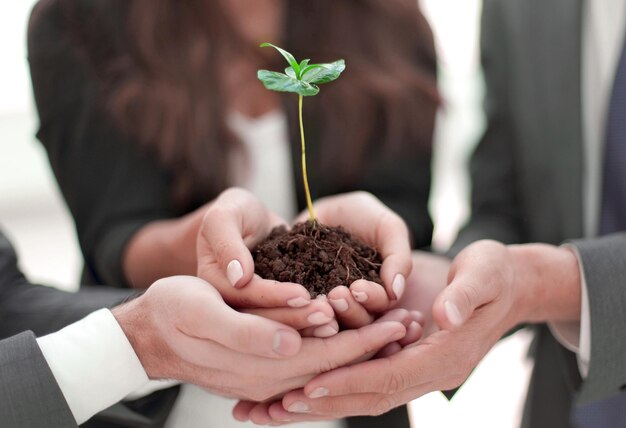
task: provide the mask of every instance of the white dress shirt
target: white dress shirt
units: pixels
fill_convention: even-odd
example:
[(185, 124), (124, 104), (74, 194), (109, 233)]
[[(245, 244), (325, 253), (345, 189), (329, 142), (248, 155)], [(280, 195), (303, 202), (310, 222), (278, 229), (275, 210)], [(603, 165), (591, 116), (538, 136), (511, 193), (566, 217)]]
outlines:
[[(587, 238), (596, 237), (599, 229), (600, 208), (602, 189), (602, 170), (606, 128), (609, 104), (614, 80), (623, 45), (626, 28), (626, 0), (587, 0), (584, 4), (582, 50), (582, 101), (584, 153), (583, 200), (584, 233)], [(565, 347), (577, 353), (579, 369), (584, 379), (588, 373), (591, 350), (591, 331), (588, 292), (581, 261), (578, 257), (581, 268), (581, 323), (555, 323), (550, 325), (553, 334)]]
[(102, 309), (73, 324), (57, 332), (37, 339), (38, 344), (56, 380), (77, 423), (81, 424), (99, 412), (122, 400), (129, 394), (147, 384), (149, 380), (138, 358), (112, 313), (106, 309)]

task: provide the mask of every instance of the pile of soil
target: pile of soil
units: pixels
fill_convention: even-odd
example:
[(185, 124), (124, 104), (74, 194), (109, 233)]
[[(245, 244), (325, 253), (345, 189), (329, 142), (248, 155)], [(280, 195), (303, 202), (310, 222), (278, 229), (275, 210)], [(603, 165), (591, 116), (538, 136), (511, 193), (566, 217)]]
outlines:
[(320, 294), (326, 294), (335, 287), (341, 285), (348, 286), (357, 279), (364, 279), (381, 284), (381, 280), (379, 275), (382, 259), (376, 250), (357, 239), (341, 227), (331, 227), (310, 221), (305, 223), (298, 223), (289, 231), (283, 226), (273, 229), (269, 236), (255, 247), (252, 252), (255, 264), (255, 272), (263, 278), (283, 282), (299, 283), (307, 288), (313, 298)]

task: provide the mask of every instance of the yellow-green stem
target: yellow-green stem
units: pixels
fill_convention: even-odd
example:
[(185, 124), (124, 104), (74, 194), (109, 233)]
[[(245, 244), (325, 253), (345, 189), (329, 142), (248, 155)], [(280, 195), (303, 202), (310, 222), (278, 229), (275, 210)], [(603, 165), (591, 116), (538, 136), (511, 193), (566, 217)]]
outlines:
[(303, 120), (303, 96), (299, 94), (299, 120), (301, 139), (302, 163), (302, 168), (304, 185), (306, 197), (307, 205), (311, 221), (315, 222), (316, 218), (313, 210), (313, 206), (310, 193), (308, 182), (306, 164), (306, 159), (305, 138)]

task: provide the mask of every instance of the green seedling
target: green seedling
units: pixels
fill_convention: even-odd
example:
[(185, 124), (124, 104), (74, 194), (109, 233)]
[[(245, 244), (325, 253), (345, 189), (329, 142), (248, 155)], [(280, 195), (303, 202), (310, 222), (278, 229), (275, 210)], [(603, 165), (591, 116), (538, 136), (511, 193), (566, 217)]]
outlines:
[(310, 219), (314, 224), (316, 219), (313, 209), (308, 182), (306, 166), (306, 158), (305, 137), (303, 121), (303, 97), (317, 95), (320, 90), (318, 85), (336, 80), (345, 69), (345, 61), (341, 59), (331, 63), (323, 64), (309, 64), (310, 60), (306, 59), (298, 63), (292, 54), (279, 47), (269, 43), (262, 43), (260, 47), (273, 47), (286, 59), (289, 65), (283, 73), (265, 70), (258, 70), (258, 78), (267, 89), (280, 92), (291, 92), (299, 95), (299, 121), (301, 140), (302, 162), (302, 169), (305, 192)]

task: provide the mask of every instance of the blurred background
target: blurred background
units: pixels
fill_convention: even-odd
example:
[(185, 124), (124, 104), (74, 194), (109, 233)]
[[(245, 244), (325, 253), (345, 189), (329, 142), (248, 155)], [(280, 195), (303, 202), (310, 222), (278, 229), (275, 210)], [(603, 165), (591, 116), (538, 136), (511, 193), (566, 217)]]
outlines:
[[(43, 149), (36, 139), (37, 119), (32, 97), (26, 55), (25, 36), (28, 17), (35, 0), (0, 3), (0, 157), (0, 225), (16, 246), (21, 258), (21, 266), (31, 280), (73, 290), (80, 273), (81, 259), (72, 222), (54, 181)], [(422, 0), (421, 5), (436, 35), (440, 65), (440, 87), (444, 100), (436, 133), (436, 151), (431, 210), (436, 225), (434, 240), (437, 249), (445, 249), (468, 214), (467, 195), (468, 191), (465, 163), (484, 125), (480, 109), (482, 86), (479, 64), (478, 35), (481, 4), (480, 0)], [(498, 344), (485, 359), (450, 403), (440, 393), (433, 393), (414, 401), (411, 407), (415, 427), (518, 427), (531, 365), (525, 357), (530, 339), (529, 332), (522, 331)]]

